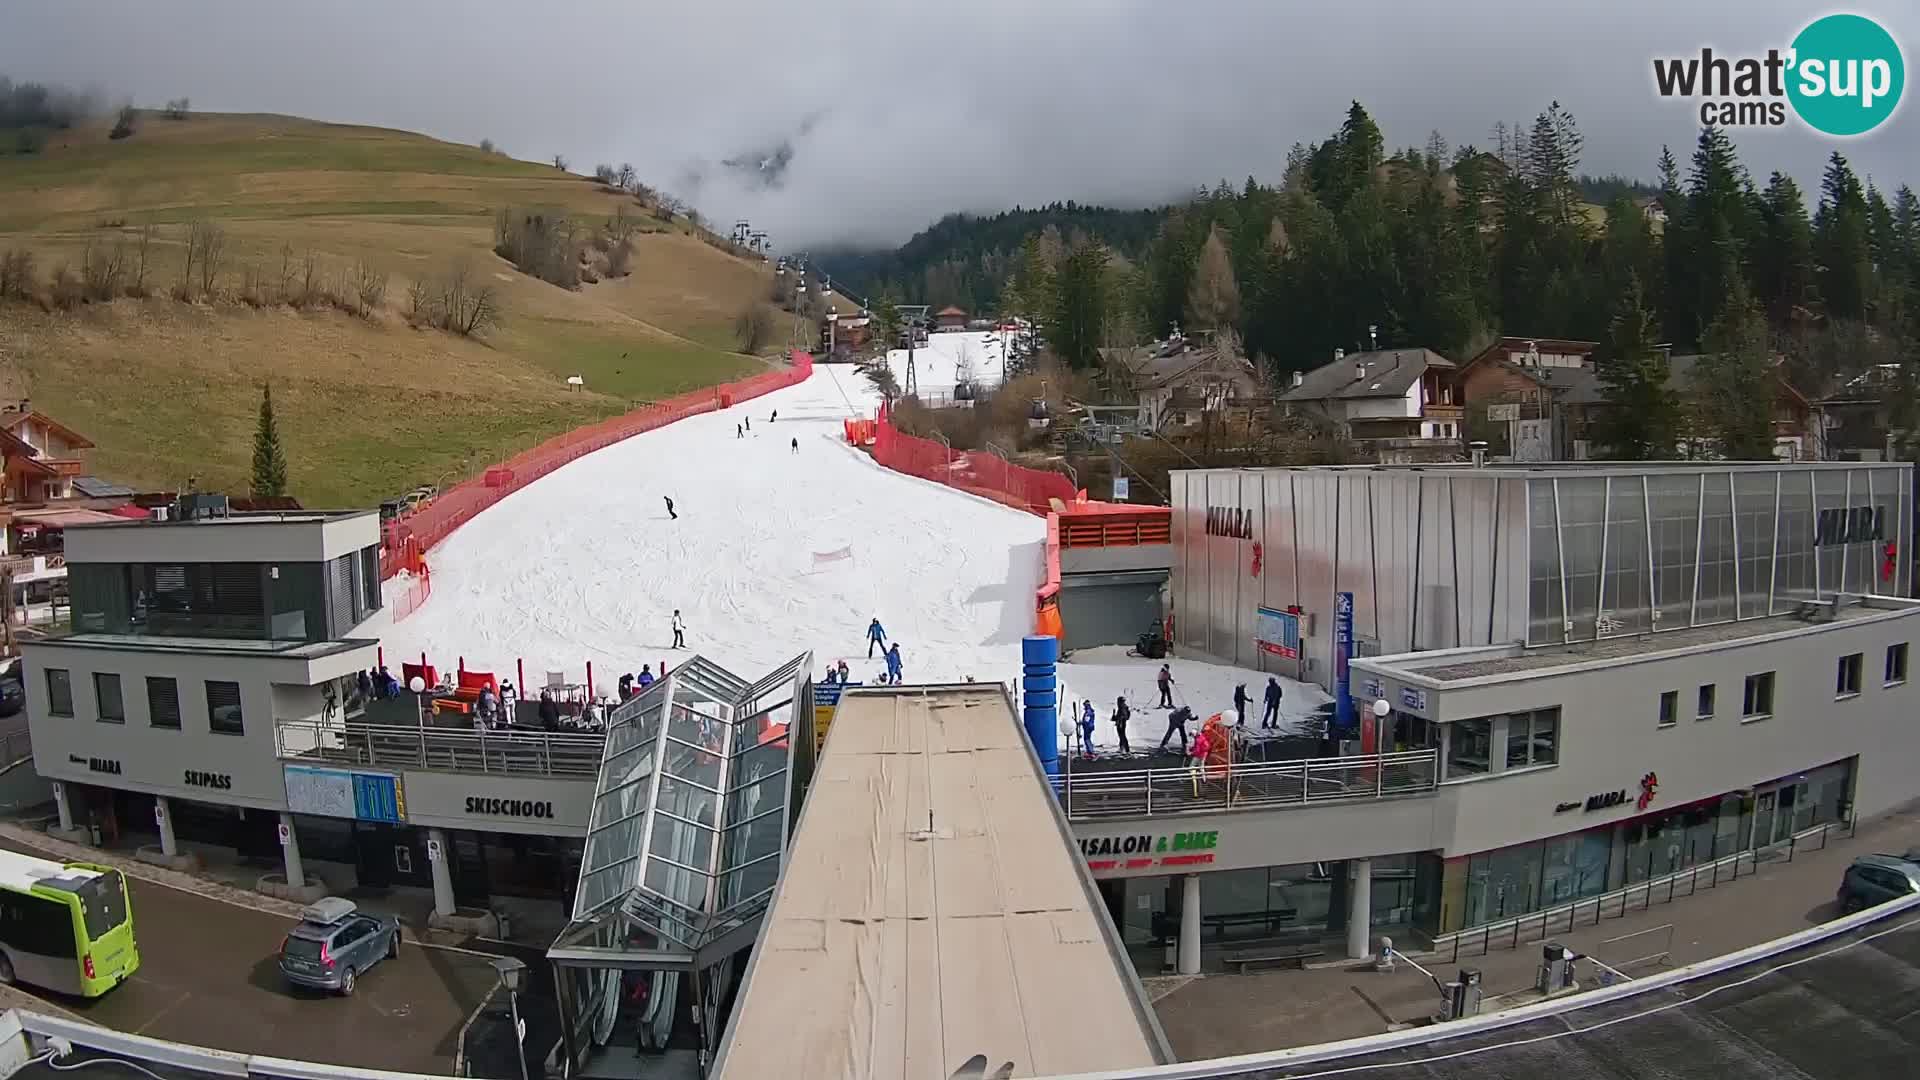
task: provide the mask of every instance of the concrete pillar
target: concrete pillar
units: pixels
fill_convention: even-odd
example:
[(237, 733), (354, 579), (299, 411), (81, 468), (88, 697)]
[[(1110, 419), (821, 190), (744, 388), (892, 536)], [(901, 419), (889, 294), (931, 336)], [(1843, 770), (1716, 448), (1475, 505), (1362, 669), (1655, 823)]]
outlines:
[(282, 841), (286, 880), (289, 886), (295, 889), (303, 888), (306, 884), (293, 817), (290, 813), (282, 812), (279, 816), (279, 826), (282, 833)]
[(1372, 953), (1370, 926), (1371, 908), (1371, 864), (1369, 859), (1353, 859), (1347, 861), (1348, 882), (1347, 941), (1347, 956), (1356, 959), (1369, 959)]
[(162, 853), (169, 858), (176, 857), (179, 853), (169, 802), (165, 797), (156, 797), (154, 814), (160, 837)]
[[(433, 889), (435, 914), (442, 917), (449, 917), (455, 914), (456, 907), (450, 867), (451, 848), (443, 830), (433, 828), (428, 830), (429, 858)], [(432, 857), (431, 850), (438, 848), (438, 858)]]
[(1188, 874), (1183, 876), (1182, 889), (1181, 923), (1177, 959), (1178, 974), (1195, 975), (1200, 974), (1201, 960), (1201, 931), (1202, 923), (1200, 879), (1198, 874)]
[(71, 807), (71, 798), (67, 784), (55, 781), (52, 785), (60, 830), (64, 833), (72, 833), (75, 827)]

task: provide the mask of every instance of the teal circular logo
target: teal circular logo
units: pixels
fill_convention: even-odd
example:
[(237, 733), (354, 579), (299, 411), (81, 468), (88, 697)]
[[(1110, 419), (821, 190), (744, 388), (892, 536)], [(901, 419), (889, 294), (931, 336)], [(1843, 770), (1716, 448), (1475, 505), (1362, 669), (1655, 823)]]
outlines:
[(1802, 29), (1792, 43), (1793, 65), (1788, 77), (1787, 96), (1801, 119), (1816, 130), (1835, 137), (1865, 134), (1886, 121), (1895, 111), (1904, 90), (1904, 60), (1892, 35), (1874, 20), (1850, 13), (1823, 16)]

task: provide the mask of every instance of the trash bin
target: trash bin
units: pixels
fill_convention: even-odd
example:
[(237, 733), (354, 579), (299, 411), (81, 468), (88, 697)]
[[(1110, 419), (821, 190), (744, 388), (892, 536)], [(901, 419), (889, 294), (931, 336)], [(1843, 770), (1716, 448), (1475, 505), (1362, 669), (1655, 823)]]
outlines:
[(494, 914), (497, 924), (497, 932), (500, 939), (507, 940), (511, 938), (509, 913), (504, 910), (496, 910)]

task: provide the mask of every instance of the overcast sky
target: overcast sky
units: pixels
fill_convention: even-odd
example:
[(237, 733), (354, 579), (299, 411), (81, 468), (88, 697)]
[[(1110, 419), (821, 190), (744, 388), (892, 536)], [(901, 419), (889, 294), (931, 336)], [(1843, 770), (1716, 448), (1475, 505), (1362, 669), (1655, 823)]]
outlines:
[[(102, 84), (145, 105), (186, 94), (196, 109), (273, 112), (410, 129), (465, 143), (488, 138), (519, 158), (567, 157), (575, 170), (630, 160), (645, 180), (689, 197), (717, 222), (747, 216), (783, 249), (839, 242), (897, 243), (945, 213), (1062, 200), (1145, 206), (1218, 178), (1278, 180), (1289, 145), (1326, 136), (1356, 97), (1375, 115), (1391, 148), (1424, 144), (1429, 130), (1485, 146), (1494, 121), (1524, 122), (1556, 98), (1576, 116), (1587, 140), (1582, 170), (1651, 177), (1660, 143), (1671, 142), (1683, 163), (1697, 130), (1694, 107), (1655, 98), (1650, 56), (1785, 47), (1802, 24), (1832, 8), (1782, 0), (1619, 0), (1606, 4), (1497, 0), (1442, 5), (1420, 0), (974, 0), (960, 5), (878, 0), (543, 0), (335, 0), (311, 5), (272, 0), (0, 0), (0, 71), (15, 77)], [(1811, 190), (1832, 145), (1887, 189), (1920, 181), (1920, 107), (1907, 100), (1894, 120), (1863, 140), (1831, 141), (1798, 126), (1733, 132), (1756, 178), (1782, 168)], [(794, 154), (778, 189), (757, 189), (718, 161), (774, 148), (786, 139)], [(1878, 18), (1904, 44), (1909, 68), (1920, 61), (1920, 8), (1887, 2), (1850, 9)]]

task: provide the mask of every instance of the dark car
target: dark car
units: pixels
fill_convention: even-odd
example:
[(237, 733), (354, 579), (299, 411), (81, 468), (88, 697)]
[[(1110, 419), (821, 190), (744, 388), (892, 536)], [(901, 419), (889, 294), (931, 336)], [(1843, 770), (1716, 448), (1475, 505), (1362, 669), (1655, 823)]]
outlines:
[(352, 902), (338, 897), (326, 897), (309, 905), (302, 913), (302, 920), (288, 935), (281, 948), (280, 967), (284, 977), (295, 985), (352, 994), (359, 977), (382, 960), (397, 956), (401, 938), (398, 920), (392, 916), (360, 913)]
[(1920, 893), (1920, 848), (1903, 856), (1883, 854), (1867, 855), (1856, 858), (1846, 871), (1836, 899), (1842, 913), (1853, 913), (1868, 907)]
[(0, 718), (16, 715), (25, 707), (25, 691), (22, 683), (17, 676), (0, 676)]

